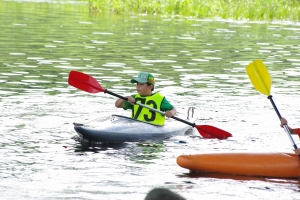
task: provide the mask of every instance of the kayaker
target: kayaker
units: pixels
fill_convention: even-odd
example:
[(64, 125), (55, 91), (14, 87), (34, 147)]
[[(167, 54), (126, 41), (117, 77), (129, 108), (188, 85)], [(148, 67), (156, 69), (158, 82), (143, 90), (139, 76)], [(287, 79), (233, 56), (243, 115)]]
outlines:
[(140, 72), (137, 78), (131, 79), (131, 83), (136, 83), (136, 89), (137, 93), (127, 97), (128, 101), (122, 99), (118, 99), (115, 103), (116, 108), (122, 108), (126, 110), (131, 108), (132, 112), (131, 117), (139, 120), (151, 123), (157, 125), (164, 125), (165, 118), (162, 114), (140, 106), (134, 103), (137, 102), (144, 104), (155, 109), (165, 112), (165, 116), (169, 118), (175, 115), (177, 111), (173, 105), (161, 94), (158, 92), (152, 93), (154, 90), (155, 81), (153, 75), (147, 72)]
[[(283, 127), (283, 125), (287, 125), (288, 128), (291, 134), (297, 134), (300, 138), (300, 128), (290, 128), (292, 127), (288, 126), (288, 124), (287, 120), (283, 117), (281, 118), (281, 122), (280, 126)], [(300, 155), (300, 148), (298, 148), (294, 150), (297, 155)]]

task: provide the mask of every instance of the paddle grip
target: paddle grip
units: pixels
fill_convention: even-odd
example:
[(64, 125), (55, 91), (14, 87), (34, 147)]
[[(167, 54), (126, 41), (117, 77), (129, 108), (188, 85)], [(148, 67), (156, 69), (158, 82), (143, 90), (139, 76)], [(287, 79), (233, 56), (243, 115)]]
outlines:
[[(165, 113), (159, 110), (157, 110), (153, 108), (146, 105), (142, 104), (138, 102), (135, 102), (135, 104), (136, 104), (143, 107), (147, 108), (151, 110), (159, 113), (163, 115), (165, 115)], [(117, 94), (107, 90), (106, 88), (104, 92), (105, 93), (107, 93), (117, 97), (126, 101), (128, 101), (128, 98)]]
[[(136, 104), (143, 107), (148, 108), (148, 109), (159, 113), (163, 115), (165, 115), (165, 112), (155, 109), (146, 105), (142, 104), (138, 102), (135, 102), (135, 104)], [(193, 127), (195, 127), (195, 123), (192, 123), (179, 118), (174, 116), (170, 117), (172, 118), (179, 121), (189, 125)]]
[[(142, 104), (138, 102), (135, 102), (135, 104), (136, 104), (143, 107), (148, 108), (148, 109), (159, 113), (163, 115), (165, 115), (165, 112), (155, 109), (146, 105)], [(189, 125), (193, 127), (195, 127), (195, 123), (192, 123), (179, 118), (174, 116), (170, 117), (172, 118), (179, 121)]]
[[(282, 117), (281, 116), (278, 109), (277, 108), (272, 98), (272, 95), (269, 95), (267, 98), (269, 99), (272, 105), (280, 120), (281, 120)], [(285, 131), (289, 137), (291, 142), (292, 142), (294, 148), (297, 149), (297, 146), (293, 139), (289, 130), (287, 126), (285, 125), (283, 126)], [(300, 158), (300, 155), (297, 156)]]
[[(147, 108), (151, 110), (159, 113), (163, 115), (165, 115), (165, 113), (159, 110), (157, 110), (153, 108), (146, 105), (142, 104), (138, 102), (135, 102), (135, 104), (136, 104), (143, 107)], [(107, 93), (117, 97), (126, 101), (128, 101), (128, 98), (123, 96), (119, 95), (107, 90), (106, 88), (104, 92), (105, 93)]]

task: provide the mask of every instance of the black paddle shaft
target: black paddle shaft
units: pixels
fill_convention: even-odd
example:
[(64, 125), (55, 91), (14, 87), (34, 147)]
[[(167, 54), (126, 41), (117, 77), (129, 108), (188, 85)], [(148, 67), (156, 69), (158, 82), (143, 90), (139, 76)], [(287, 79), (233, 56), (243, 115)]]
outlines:
[(128, 98), (117, 94), (107, 90), (106, 88), (104, 92), (105, 93), (107, 93), (114, 96), (124, 100), (127, 101), (128, 101)]
[[(278, 109), (277, 108), (273, 100), (272, 95), (271, 95), (267, 97), (270, 101), (278, 116), (281, 121), (282, 116), (281, 118), (281, 116)], [(292, 137), (290, 133), (289, 134), (288, 126), (286, 131), (295, 149), (297, 149), (297, 146)], [(300, 155), (298, 155), (299, 157), (300, 159)]]

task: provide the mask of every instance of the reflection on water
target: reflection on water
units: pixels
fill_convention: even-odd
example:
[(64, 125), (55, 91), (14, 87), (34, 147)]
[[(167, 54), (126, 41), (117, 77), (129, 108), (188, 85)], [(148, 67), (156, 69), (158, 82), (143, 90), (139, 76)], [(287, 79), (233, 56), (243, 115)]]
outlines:
[[(1, 58), (0, 77), (0, 97), (1, 151), (3, 155), (0, 164), (0, 188), (2, 196), (7, 199), (58, 199), (62, 198), (107, 199), (143, 199), (148, 191), (154, 187), (163, 186), (175, 191), (188, 199), (195, 199), (196, 195), (206, 198), (237, 199), (245, 197), (256, 199), (298, 199), (299, 185), (297, 180), (269, 181), (243, 177), (239, 179), (216, 176), (194, 177), (186, 176), (187, 171), (176, 165), (177, 155), (211, 152), (236, 151), (258, 152), (267, 151), (279, 151), (292, 152), (293, 148), (287, 136), (279, 126), (278, 118), (268, 99), (253, 88), (245, 71), (245, 66), (255, 59), (262, 59), (270, 72), (273, 86), (271, 92), (278, 108), (283, 116), (289, 119), (289, 123), (293, 128), (300, 124), (298, 100), (300, 96), (299, 81), (300, 65), (298, 40), (300, 36), (299, 23), (283, 22), (258, 22), (214, 20), (202, 20), (185, 18), (137, 15), (95, 15), (89, 13), (86, 2), (56, 1), (0, 1), (1, 30), (0, 35), (0, 54)], [(151, 146), (128, 143), (116, 145), (102, 145), (86, 146), (74, 140), (73, 122), (84, 123), (115, 114), (129, 115), (129, 112), (114, 108), (115, 98), (107, 94), (89, 94), (67, 85), (67, 80), (70, 70), (82, 71), (96, 78), (103, 87), (121, 95), (129, 95), (136, 92), (129, 80), (140, 71), (148, 71), (154, 74), (157, 83), (156, 90), (167, 96), (168, 100), (181, 112), (187, 107), (196, 106), (199, 119), (196, 124), (207, 124), (218, 127), (232, 133), (233, 137), (225, 141), (202, 139), (196, 130), (192, 136), (182, 136), (163, 141), (163, 145)], [(300, 140), (295, 136), (295, 140), (298, 145)]]
[[(69, 4), (62, 6), (55, 4), (42, 3), (37, 7), (35, 3), (2, 2), (2, 17), (6, 21), (2, 24), (1, 45), (7, 47), (1, 49), (3, 67), (1, 71), (1, 87), (5, 96), (15, 93), (15, 89), (20, 93), (30, 93), (23, 88), (47, 93), (53, 95), (71, 92), (66, 89), (65, 81), (66, 75), (71, 69), (87, 72), (100, 80), (104, 86), (125, 92), (132, 88), (128, 80), (139, 71), (151, 71), (157, 78), (157, 88), (163, 88), (179, 95), (192, 95), (194, 91), (205, 89), (227, 95), (246, 95), (255, 93), (249, 86), (244, 67), (254, 59), (263, 59), (270, 69), (273, 80), (295, 81), (299, 72), (299, 60), (297, 56), (299, 52), (299, 46), (294, 44), (299, 38), (298, 24), (284, 24), (254, 23), (242, 21), (218, 21), (174, 18), (168, 19), (157, 16), (143, 16), (91, 15), (84, 9), (86, 5), (77, 5)], [(193, 91), (178, 91), (177, 87), (189, 88)], [(232, 89), (232, 84), (237, 84), (238, 88)], [(298, 91), (297, 87), (293, 87), (293, 92)], [(16, 8), (18, 6), (18, 12), (14, 12)], [(277, 87), (282, 87), (279, 83)]]

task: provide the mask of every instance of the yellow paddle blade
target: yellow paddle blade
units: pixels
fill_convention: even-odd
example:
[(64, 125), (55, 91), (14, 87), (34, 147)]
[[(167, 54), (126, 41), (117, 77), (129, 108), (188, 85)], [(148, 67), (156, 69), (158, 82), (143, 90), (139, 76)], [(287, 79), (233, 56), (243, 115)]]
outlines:
[(263, 62), (260, 60), (255, 60), (246, 67), (246, 70), (250, 80), (255, 89), (264, 94), (268, 96), (270, 96), (272, 81), (267, 69)]

